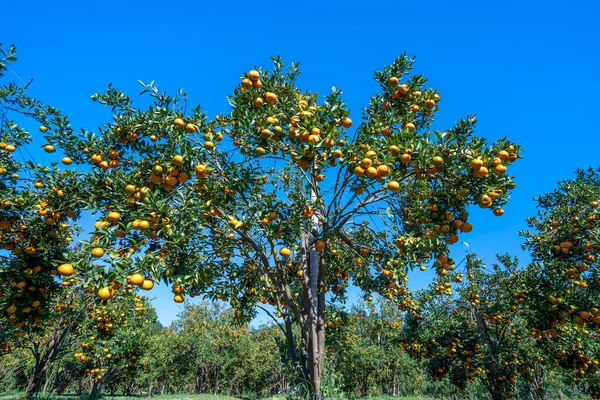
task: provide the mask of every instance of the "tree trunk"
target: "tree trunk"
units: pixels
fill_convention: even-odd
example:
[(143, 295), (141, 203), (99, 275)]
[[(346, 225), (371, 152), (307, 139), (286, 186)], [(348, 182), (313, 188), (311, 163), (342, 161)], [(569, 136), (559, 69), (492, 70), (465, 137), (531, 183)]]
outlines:
[(49, 368), (59, 355), (62, 348), (65, 344), (65, 339), (75, 328), (75, 322), (79, 319), (73, 315), (68, 315), (71, 306), (75, 299), (76, 293), (72, 292), (67, 309), (60, 317), (54, 326), (51, 335), (43, 346), (39, 343), (33, 344), (34, 348), (31, 349), (35, 359), (34, 373), (27, 387), (25, 395), (26, 399), (32, 398), (40, 389), (46, 377)]
[(533, 374), (531, 374), (530, 384), (528, 386), (529, 392), (532, 400), (548, 400), (547, 394), (545, 388), (545, 371), (541, 368), (535, 368)]
[(217, 395), (218, 388), (220, 375), (220, 369), (221, 368), (217, 367), (215, 380), (214, 393), (212, 394)]
[(46, 363), (37, 363), (34, 369), (34, 373), (28, 385), (26, 390), (25, 397), (27, 399), (33, 398), (38, 391), (41, 387), (49, 365)]
[[(312, 233), (302, 236), (303, 260), (304, 288), (304, 297), (306, 301), (304, 315), (304, 323), (302, 327), (303, 333), (303, 345), (304, 349), (303, 354), (306, 354), (308, 378), (310, 385), (310, 391), (312, 400), (322, 398), (321, 383), (324, 367), (325, 323), (325, 313), (324, 274), (323, 261), (319, 256), (319, 254), (312, 244), (314, 240)], [(312, 224), (318, 226), (318, 221), (314, 220)]]
[[(293, 333), (292, 321), (291, 316), (289, 312), (285, 312), (283, 316), (284, 317), (285, 331), (285, 337), (289, 355), (290, 355), (293, 368), (296, 367), (298, 362), (299, 362), (296, 351), (296, 346)], [(307, 375), (307, 371), (303, 371), (305, 377)]]
[(398, 386), (397, 382), (398, 374), (399, 361), (400, 360), (396, 359), (394, 365), (393, 371), (392, 390), (392, 396), (395, 397), (399, 396), (398, 391)]
[(101, 385), (101, 381), (97, 380), (98, 379), (93, 379), (92, 384), (90, 391), (90, 397), (94, 397), (98, 395), (100, 391)]
[(499, 380), (497, 355), (493, 344), (489, 335), (488, 329), (482, 314), (477, 308), (473, 308), (473, 311), (479, 332), (482, 340), (487, 349), (488, 355), (485, 361), (489, 371), (487, 382), (484, 382), (484, 385), (490, 394), (493, 400), (506, 400), (503, 389), (500, 384), (502, 382)]

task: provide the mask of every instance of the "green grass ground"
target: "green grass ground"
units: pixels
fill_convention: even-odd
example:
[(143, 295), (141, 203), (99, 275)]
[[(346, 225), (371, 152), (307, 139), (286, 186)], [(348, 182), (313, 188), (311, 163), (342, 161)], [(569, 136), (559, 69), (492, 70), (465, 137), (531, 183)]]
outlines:
[[(144, 399), (163, 400), (240, 400), (234, 397), (214, 395), (200, 395), (178, 394), (168, 395), (148, 397), (140, 396), (103, 396), (94, 399), (103, 400), (140, 400)], [(64, 395), (53, 395), (45, 396), (41, 395), (36, 398), (40, 400), (60, 400), (87, 399), (87, 397), (83, 397), (72, 394), (66, 394)], [(17, 393), (13, 394), (0, 394), (0, 400), (17, 400), (22, 399), (22, 393)], [(423, 397), (395, 397), (394, 400), (434, 400), (433, 398)], [(264, 400), (281, 400), (284, 398), (278, 397), (274, 397), (265, 399)], [(380, 400), (376, 397), (372, 397), (364, 400)]]
[[(207, 395), (173, 394), (171, 395), (167, 395), (147, 397), (143, 396), (111, 396), (105, 395), (94, 399), (100, 400), (140, 400), (144, 399), (163, 400), (241, 400), (234, 397), (218, 395)], [(61, 400), (84, 399), (88, 398), (85, 396), (78, 396), (74, 394), (66, 394), (62, 395), (49, 395), (47, 396), (41, 395), (36, 398), (42, 400)], [(17, 400), (22, 399), (23, 393), (5, 394), (0, 393), (0, 400)], [(393, 400), (435, 400), (434, 398), (426, 397), (394, 397)], [(376, 397), (364, 398), (364, 400), (388, 400), (388, 397), (384, 397), (380, 398)], [(263, 399), (266, 400), (283, 400), (285, 397), (275, 397)]]

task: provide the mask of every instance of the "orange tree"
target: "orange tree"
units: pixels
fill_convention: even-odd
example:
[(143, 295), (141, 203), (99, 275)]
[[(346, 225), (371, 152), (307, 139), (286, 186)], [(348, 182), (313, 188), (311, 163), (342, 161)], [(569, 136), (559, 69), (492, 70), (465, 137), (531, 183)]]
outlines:
[[(75, 171), (61, 170), (56, 163), (36, 164), (29, 150), (33, 144), (39, 144), (27, 128), (35, 124), (43, 139), (41, 146), (48, 153), (55, 153), (54, 140), (61, 143), (67, 141), (73, 134), (68, 121), (58, 110), (28, 96), (27, 89), (31, 82), (25, 83), (20, 80), (5, 82), (0, 87), (0, 322), (3, 337), (14, 333), (13, 339), (20, 338), (24, 340), (5, 340), (20, 344), (34, 336), (44, 335), (48, 322), (58, 324), (47, 340), (30, 341), (36, 362), (32, 379), (26, 395), (31, 396), (39, 387), (51, 362), (56, 358), (65, 337), (73, 327), (71, 321), (63, 320), (66, 316), (52, 307), (55, 302), (71, 296), (72, 292), (61, 290), (72, 283), (68, 281), (61, 283), (53, 277), (58, 273), (64, 276), (71, 276), (75, 271), (69, 264), (59, 268), (56, 260), (64, 259), (65, 254), (77, 251), (71, 246), (72, 236), (77, 230), (76, 220), (84, 203), (84, 183)], [(5, 50), (0, 44), (0, 79), (5, 79), (4, 73), (16, 59), (14, 45)], [(65, 158), (63, 162), (68, 165), (72, 160)]]
[(82, 322), (80, 328), (76, 334), (80, 348), (73, 353), (73, 358), (79, 362), (79, 369), (83, 378), (89, 386), (91, 395), (98, 394), (103, 385), (107, 385), (113, 395), (120, 387), (125, 394), (130, 392), (138, 374), (137, 361), (144, 353), (149, 343), (151, 336), (160, 332), (160, 326), (157, 322), (157, 315), (148, 298), (127, 293), (98, 305), (89, 305), (87, 309), (88, 315)]
[(330, 331), (327, 338), (328, 367), (325, 379), (330, 382), (334, 380), (327, 375), (333, 374), (339, 379), (341, 389), (348, 395), (359, 397), (382, 395), (398, 396), (405, 395), (414, 395), (423, 376), (421, 370), (416, 362), (410, 359), (407, 353), (401, 346), (404, 337), (403, 333), (404, 313), (396, 308), (395, 303), (382, 299), (369, 301), (370, 295), (366, 300), (353, 307), (350, 312), (328, 316), (328, 327)]
[(600, 177), (597, 170), (577, 170), (575, 178), (560, 182), (557, 189), (537, 198), (537, 216), (527, 219), (531, 230), (522, 233), (526, 239), (525, 247), (531, 251), (532, 263), (526, 270), (530, 313), (527, 319), (528, 326), (543, 344), (543, 349), (548, 356), (548, 361), (558, 365), (572, 374), (571, 378), (574, 383), (586, 389), (595, 398), (600, 397), (600, 382), (598, 377), (600, 357), (598, 338), (600, 331), (600, 301), (598, 267), (598, 258), (600, 254), (600, 234), (597, 223), (599, 217), (598, 202), (600, 198)]
[[(517, 377), (521, 376), (516, 367), (520, 360), (521, 341), (527, 336), (522, 319), (522, 305), (514, 291), (516, 275), (516, 264), (514, 260), (504, 259), (504, 266), (495, 265), (492, 271), (488, 273), (481, 261), (473, 254), (467, 254), (465, 272), (453, 272), (433, 282), (428, 289), (417, 294), (413, 300), (408, 301), (407, 307), (411, 310), (407, 315), (405, 329), (406, 339), (404, 346), (412, 355), (425, 360), (428, 372), (436, 380), (447, 379), (462, 392), (471, 383), (479, 379), (493, 400), (514, 397)], [(528, 368), (530, 360), (526, 358), (525, 364)]]
[(565, 368), (557, 371), (556, 366), (568, 367), (566, 363), (559, 361), (573, 351), (592, 360), (597, 349), (595, 344), (586, 339), (587, 332), (566, 329), (567, 334), (559, 335), (557, 330), (540, 327), (534, 322), (548, 313), (548, 307), (541, 309), (537, 308), (533, 299), (539, 296), (537, 285), (530, 281), (537, 275), (531, 265), (519, 270), (517, 260), (506, 255), (499, 257), (499, 264), (494, 264), (490, 271), (474, 254), (468, 253), (466, 260), (466, 272), (450, 275), (433, 283), (429, 290), (419, 294), (411, 304), (412, 312), (408, 314), (405, 327), (406, 339), (404, 346), (413, 356), (425, 360), (429, 374), (436, 380), (447, 379), (461, 391), (470, 390), (469, 383), (481, 382), (493, 400), (515, 397), (519, 391), (519, 382), (525, 385), (529, 396), (537, 400), (548, 399), (547, 378), (552, 373), (551, 381), (558, 380), (554, 387), (564, 391)]
[(150, 353), (141, 358), (140, 362), (144, 367), (145, 373), (150, 389), (161, 393), (185, 390), (197, 393), (226, 393), (230, 395), (254, 394), (263, 396), (274, 393), (284, 384), (286, 379), (282, 374), (280, 357), (275, 340), (279, 335), (273, 332), (276, 328), (252, 329), (237, 324), (232, 310), (216, 305), (205, 303), (194, 305), (186, 302), (183, 310), (170, 329), (163, 330), (162, 334), (154, 338)]
[(4, 352), (9, 353), (13, 348), (18, 350), (26, 361), (29, 368), (25, 370), (28, 380), (25, 391), (25, 397), (29, 398), (35, 395), (46, 382), (54, 364), (63, 358), (72, 346), (71, 338), (75, 335), (85, 315), (85, 306), (90, 303), (90, 297), (71, 289), (63, 289), (46, 299), (46, 315), (33, 326), (29, 326), (0, 317), (0, 323), (3, 329), (0, 336), (9, 342)]
[[(433, 262), (441, 275), (454, 267), (447, 247), (458, 241), (458, 233), (472, 231), (466, 208), (473, 204), (492, 209), (499, 216), (514, 184), (506, 170), (518, 157), (520, 147), (503, 138), (490, 145), (474, 134), (475, 118), (467, 117), (448, 130), (433, 130), (431, 126), (440, 101), (438, 92), (425, 86), (424, 76), (410, 74), (414, 60), (404, 55), (374, 75), (382, 89), (370, 99), (361, 123), (352, 135), (348, 132), (352, 124), (338, 88), (319, 101), (318, 94), (296, 88), (297, 64), (286, 68), (277, 57), (271, 71), (253, 70), (245, 73), (229, 100), (233, 111), (210, 122), (198, 107), (188, 112), (186, 94), (174, 97), (162, 93), (150, 83), (142, 91), (150, 95), (153, 103), (144, 110), (134, 108), (130, 98), (112, 88), (92, 98), (114, 110), (113, 121), (100, 127), (97, 133), (69, 139), (63, 146), (71, 159), (92, 166), (87, 182), (95, 196), (92, 208), (100, 213), (92, 240), (81, 244), (88, 256), (72, 261), (80, 268), (88, 270), (83, 284), (99, 289), (101, 298), (108, 299), (126, 280), (147, 288), (160, 278), (172, 283), (176, 301), (183, 302), (185, 293), (202, 293), (231, 302), (239, 319), (250, 319), (259, 303), (271, 303), (283, 319), (290, 353), (311, 384), (312, 393), (319, 396), (324, 363), (326, 319), (325, 301), (342, 302), (349, 283), (399, 301), (406, 292), (406, 268)], [(299, 347), (294, 341), (291, 324), (299, 325), (302, 339)]]
[(299, 73), (296, 65), (287, 68), (275, 57), (273, 71), (249, 71), (229, 98), (233, 111), (220, 119), (220, 132), (233, 140), (236, 168), (216, 163), (216, 172), (229, 182), (229, 201), (214, 205), (216, 216), (209, 222), (213, 244), (222, 244), (222, 256), (238, 261), (230, 264), (231, 272), (217, 282), (241, 316), (249, 314), (257, 302), (272, 302), (286, 319), (301, 326), (301, 363), (315, 395), (319, 395), (324, 362), (326, 298), (334, 302), (343, 301), (349, 282), (367, 291), (374, 291), (388, 298), (401, 298), (406, 292), (406, 268), (435, 260), (440, 273), (452, 268), (452, 261), (445, 256), (442, 263), (438, 260), (458, 238), (458, 232), (468, 232), (473, 228), (466, 220), (470, 203), (492, 209), (500, 216), (508, 191), (515, 185), (506, 173), (507, 165), (517, 159), (518, 147), (504, 138), (490, 146), (473, 134), (474, 118), (460, 120), (454, 128), (443, 131), (431, 130), (431, 124), (440, 100), (438, 92), (427, 87), (423, 76), (409, 74), (414, 60), (404, 55), (374, 75), (382, 90), (370, 99), (361, 123), (352, 135), (348, 130), (352, 125), (339, 90), (335, 89), (320, 102), (315, 93), (298, 89), (295, 84)]
[[(597, 375), (600, 351), (597, 342), (598, 326), (600, 318), (595, 261), (598, 255), (597, 234), (597, 199), (600, 194), (598, 174), (594, 170), (578, 171), (575, 179), (560, 182), (558, 189), (538, 198), (538, 215), (527, 220), (533, 231), (521, 232), (527, 239), (525, 247), (531, 251), (533, 261), (524, 268), (518, 269), (516, 260), (506, 256), (499, 257), (500, 265), (495, 265), (492, 272), (488, 273), (481, 261), (472, 254), (467, 255), (466, 282), (462, 283), (464, 276), (451, 274), (446, 279), (435, 282), (431, 289), (420, 297), (420, 301), (408, 320), (408, 337), (407, 348), (414, 354), (427, 359), (432, 374), (437, 377), (450, 376), (452, 383), (464, 389), (465, 383), (479, 377), (494, 399), (512, 396), (516, 391), (517, 377), (521, 377), (533, 399), (546, 399), (548, 395), (546, 387), (548, 372), (557, 372), (561, 376), (566, 375), (575, 386), (598, 397), (598, 380)], [(452, 286), (458, 289), (456, 297), (452, 297)]]

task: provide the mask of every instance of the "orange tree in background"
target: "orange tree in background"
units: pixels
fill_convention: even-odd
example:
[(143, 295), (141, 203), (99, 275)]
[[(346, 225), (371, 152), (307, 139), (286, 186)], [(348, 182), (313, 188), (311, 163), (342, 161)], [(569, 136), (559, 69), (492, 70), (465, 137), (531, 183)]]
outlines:
[(546, 399), (538, 393), (544, 389), (544, 375), (548, 368), (544, 351), (537, 344), (537, 337), (528, 331), (527, 320), (529, 313), (527, 306), (527, 290), (523, 290), (524, 277), (519, 271), (517, 261), (507, 256), (498, 257), (500, 262), (489, 269), (472, 253), (467, 253), (465, 272), (456, 271), (433, 282), (428, 289), (417, 294), (410, 304), (411, 311), (407, 314), (405, 329), (406, 337), (404, 347), (414, 356), (425, 361), (429, 375), (435, 380), (447, 379), (460, 390), (464, 391), (470, 383), (479, 381), (493, 400), (500, 400), (515, 397), (518, 379), (528, 385), (529, 393), (533, 399)]
[[(65, 152), (63, 162), (83, 164), (90, 169), (83, 184), (87, 194), (82, 203), (96, 215), (92, 240), (80, 242), (77, 251), (63, 251), (56, 264), (105, 301), (132, 284), (148, 290), (161, 278), (172, 285), (175, 301), (183, 302), (185, 294), (203, 294), (231, 302), (239, 319), (250, 319), (261, 302), (276, 307), (291, 357), (309, 383), (312, 394), (320, 397), (327, 324), (325, 302), (343, 303), (349, 283), (401, 303), (406, 293), (407, 269), (432, 263), (440, 276), (455, 268), (448, 247), (458, 241), (459, 232), (471, 232), (467, 208), (474, 204), (500, 215), (514, 184), (506, 169), (518, 156), (520, 147), (503, 138), (490, 145), (474, 134), (475, 118), (467, 117), (448, 130), (432, 130), (433, 117), (441, 100), (437, 91), (426, 87), (424, 77), (410, 74), (414, 60), (404, 55), (375, 75), (381, 90), (372, 96), (357, 128), (351, 133), (352, 122), (337, 88), (320, 100), (316, 93), (301, 90), (295, 85), (299, 72), (296, 64), (287, 68), (275, 57), (273, 71), (253, 70), (245, 74), (229, 99), (233, 111), (209, 121), (199, 107), (189, 110), (184, 92), (174, 98), (161, 92), (151, 83), (143, 88), (153, 103), (144, 109), (135, 109), (130, 98), (112, 87), (92, 99), (112, 109), (113, 119), (93, 133), (75, 134), (59, 127), (47, 129), (49, 143)], [(293, 339), (292, 324), (300, 326), (300, 345)]]
[(538, 212), (536, 216), (528, 219), (531, 230), (523, 233), (527, 240), (525, 246), (532, 253), (532, 264), (526, 269), (531, 311), (527, 319), (528, 325), (542, 343), (549, 362), (571, 372), (574, 384), (586, 388), (594, 398), (600, 398), (600, 382), (599, 378), (600, 348), (597, 341), (600, 330), (600, 280), (598, 268), (598, 258), (600, 254), (600, 231), (598, 227), (600, 191), (600, 176), (597, 170), (577, 170), (575, 178), (560, 182), (557, 189), (536, 199)]
[(55, 291), (45, 301), (44, 315), (39, 317), (40, 321), (29, 327), (26, 321), (15, 322), (0, 314), (0, 340), (5, 341), (4, 355), (14, 350), (24, 352), (28, 355), (27, 359), (31, 362), (31, 368), (27, 369), (27, 383), (25, 391), (25, 398), (31, 398), (45, 385), (54, 364), (60, 361), (69, 350), (72, 345), (72, 339), (76, 334), (85, 316), (85, 307), (91, 303), (91, 297), (75, 289), (65, 288), (59, 291)]
[(98, 306), (91, 305), (87, 306), (87, 317), (82, 322), (76, 334), (80, 347), (72, 355), (79, 365), (79, 371), (90, 388), (90, 395), (97, 395), (105, 385), (112, 394), (121, 386), (125, 393), (129, 393), (136, 380), (139, 370), (136, 363), (144, 354), (150, 342), (150, 337), (159, 333), (160, 329), (155, 310), (150, 306), (148, 298), (125, 293), (124, 296), (116, 297)]
[(467, 254), (466, 274), (451, 274), (435, 283), (414, 302), (406, 324), (407, 340), (405, 347), (414, 355), (426, 359), (432, 376), (436, 378), (449, 377), (454, 385), (464, 389), (466, 383), (479, 377), (493, 399), (511, 398), (518, 390), (517, 382), (519, 378), (525, 383), (532, 399), (548, 399), (548, 378), (558, 367), (574, 386), (598, 398), (598, 367), (600, 360), (598, 341), (600, 319), (597, 268), (598, 247), (597, 210), (600, 187), (597, 171), (577, 171), (576, 178), (559, 183), (559, 188), (538, 198), (538, 215), (527, 220), (533, 231), (521, 232), (528, 239), (525, 245), (532, 253), (532, 263), (519, 270), (517, 261), (507, 256), (499, 257), (500, 265), (495, 265), (490, 272), (474, 254)]
[(405, 313), (397, 309), (396, 304), (385, 299), (369, 300), (368, 296), (366, 301), (362, 301), (347, 313), (339, 311), (335, 314), (336, 319), (326, 316), (333, 321), (328, 322), (326, 379), (330, 381), (334, 378), (339, 379), (339, 388), (346, 393), (352, 393), (357, 397), (387, 395), (396, 397), (414, 393), (418, 382), (422, 382), (423, 376), (422, 370), (410, 358), (401, 345), (404, 338), (403, 326)]

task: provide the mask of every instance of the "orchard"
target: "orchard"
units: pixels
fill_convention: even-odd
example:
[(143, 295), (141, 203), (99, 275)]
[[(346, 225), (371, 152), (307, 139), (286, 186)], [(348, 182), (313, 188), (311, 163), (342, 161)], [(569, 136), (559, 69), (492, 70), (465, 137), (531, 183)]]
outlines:
[[(153, 84), (142, 84), (140, 107), (133, 98), (111, 86), (90, 98), (113, 116), (99, 127), (76, 130), (59, 110), (28, 96), (28, 84), (13, 82), (5, 72), (17, 60), (14, 45), (0, 51), (0, 261), (0, 342), (6, 354), (0, 360), (14, 387), (31, 397), (41, 392), (152, 394), (183, 392), (267, 396), (281, 391), (318, 398), (335, 396), (332, 386), (353, 397), (430, 393), (456, 397), (475, 392), (496, 400), (528, 395), (536, 400), (548, 399), (548, 380), (581, 395), (600, 396), (598, 335), (600, 327), (597, 263), (600, 247), (597, 223), (600, 180), (595, 170), (577, 171), (575, 178), (560, 183), (556, 191), (537, 197), (538, 215), (527, 220), (531, 230), (521, 232), (532, 261), (524, 264), (505, 254), (489, 269), (473, 252), (461, 257), (459, 245), (473, 231), (491, 230), (517, 186), (511, 172), (521, 157), (522, 147), (506, 137), (492, 142), (476, 132), (476, 117), (468, 116), (442, 130), (434, 127), (436, 112), (453, 100), (429, 85), (425, 76), (413, 73), (414, 58), (403, 54), (374, 74), (377, 92), (364, 101), (363, 115), (351, 114), (338, 87), (324, 96), (298, 87), (299, 67), (274, 56), (269, 68), (248, 67), (227, 97), (231, 108), (211, 118), (182, 91), (170, 95)], [(170, 328), (161, 327), (147, 297), (156, 285), (169, 286), (175, 303), (184, 303), (182, 312)], [(410, 270), (436, 271), (429, 288), (414, 292), (408, 288)], [(261, 310), (273, 323), (256, 329), (248, 326)], [(474, 224), (469, 215), (475, 208), (486, 210), (485, 225)], [(8, 370), (14, 358), (32, 361), (30, 370)], [(42, 162), (30, 156), (34, 145), (48, 154)], [(350, 294), (359, 293), (363, 301), (349, 312)], [(201, 306), (187, 301), (201, 296)]]

